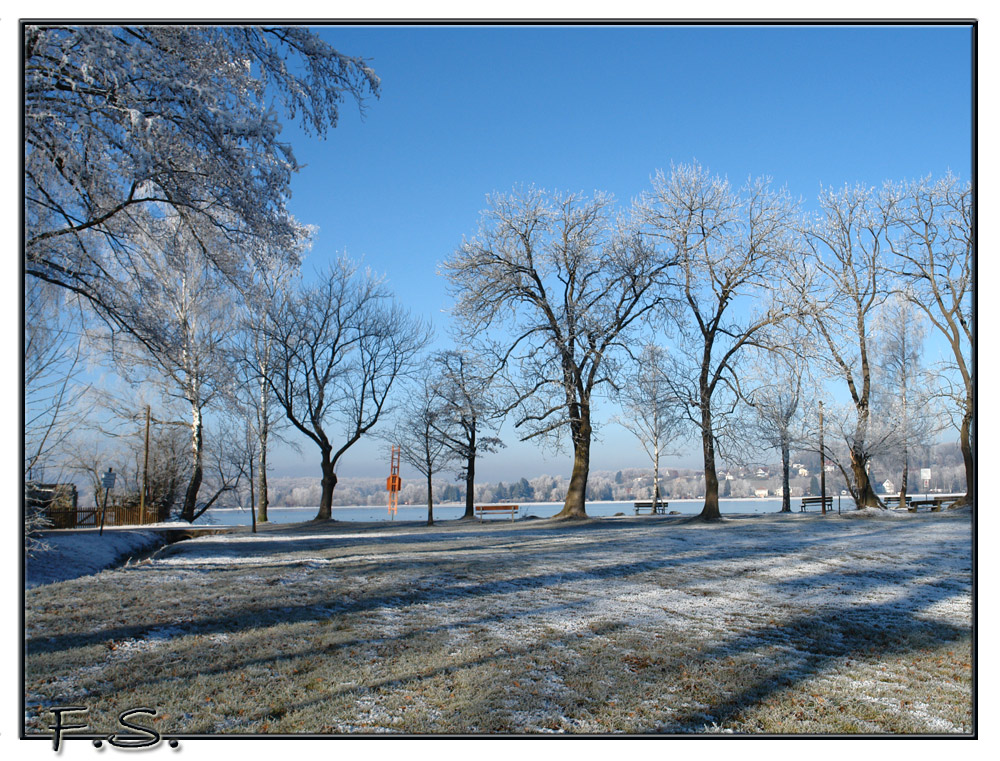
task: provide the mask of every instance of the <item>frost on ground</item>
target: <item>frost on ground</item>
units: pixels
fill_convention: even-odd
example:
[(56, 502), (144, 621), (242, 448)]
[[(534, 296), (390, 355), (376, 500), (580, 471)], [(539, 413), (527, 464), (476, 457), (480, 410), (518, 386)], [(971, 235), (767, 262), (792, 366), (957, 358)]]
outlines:
[(618, 518), (575, 523), (545, 521), (383, 525), (307, 524), (180, 542), (137, 565), (26, 592), (26, 720), (28, 732), (44, 730), (49, 705), (76, 701), (89, 707), (92, 726), (114, 726), (118, 710), (137, 705), (157, 706), (157, 729), (178, 733), (354, 732), (529, 733), (566, 732), (971, 733), (971, 534), (969, 513), (880, 514), (863, 516), (746, 516), (711, 525), (668, 518)]
[(29, 588), (95, 573), (135, 555), (151, 550), (164, 543), (163, 535), (154, 531), (138, 530), (106, 529), (101, 536), (94, 532), (48, 532), (43, 539), (47, 549), (38, 551), (25, 560), (25, 587)]

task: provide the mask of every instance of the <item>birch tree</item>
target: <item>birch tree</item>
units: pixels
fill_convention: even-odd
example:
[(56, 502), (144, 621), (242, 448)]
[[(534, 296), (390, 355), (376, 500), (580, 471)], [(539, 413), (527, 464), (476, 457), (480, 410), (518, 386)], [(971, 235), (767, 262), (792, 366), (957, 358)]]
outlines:
[[(233, 332), (231, 286), (204, 255), (199, 243), (193, 240), (195, 230), (170, 216), (149, 228), (141, 238), (142, 245), (131, 259), (131, 266), (116, 273), (115, 303), (118, 313), (129, 322), (132, 330), (123, 335), (111, 328), (99, 335), (119, 371), (131, 382), (141, 381), (161, 385), (166, 396), (184, 401), (189, 409), (190, 474), (181, 512), (182, 519), (193, 521), (200, 513), (197, 507), (204, 469), (205, 411), (219, 399), (231, 377), (227, 367), (228, 342)], [(211, 231), (203, 231), (203, 241)]]
[(558, 445), (560, 435), (568, 433), (573, 450), (573, 465), (569, 488), (559, 518), (586, 518), (585, 499), (591, 452), (594, 392), (612, 381), (617, 356), (633, 337), (642, 318), (652, 316), (662, 297), (659, 288), (672, 262), (658, 256), (628, 221), (614, 217), (611, 197), (600, 193), (589, 199), (581, 195), (552, 193), (532, 188), (490, 196), (475, 237), (465, 240), (442, 267), (458, 300), (454, 310), (463, 334), (496, 368), (511, 394), (510, 410), (516, 413), (515, 428), (523, 430), (522, 440), (542, 439)]
[(654, 509), (660, 500), (660, 460), (672, 442), (684, 435), (687, 422), (683, 409), (683, 404), (674, 395), (672, 385), (669, 380), (670, 369), (666, 359), (666, 349), (654, 344), (646, 344), (638, 360), (625, 376), (617, 395), (623, 410), (614, 420), (637, 438), (653, 465), (653, 493)]
[(748, 349), (769, 346), (769, 333), (792, 313), (793, 308), (781, 300), (786, 294), (782, 285), (795, 249), (793, 230), (796, 206), (782, 190), (773, 190), (766, 179), (752, 180), (740, 189), (733, 188), (727, 180), (711, 175), (699, 165), (673, 167), (669, 175), (659, 171), (641, 205), (644, 220), (667, 257), (680, 263), (673, 289), (679, 306), (671, 312), (676, 330), (677, 349), (671, 356), (672, 367), (668, 376), (673, 395), (684, 403), (688, 418), (701, 434), (705, 484), (705, 502), (700, 517), (704, 520), (720, 520), (717, 450), (730, 434), (726, 426), (739, 405), (741, 364)]
[(881, 442), (888, 436), (880, 422), (872, 419), (872, 374), (874, 363), (873, 344), (877, 315), (889, 291), (885, 240), (890, 217), (884, 196), (870, 188), (855, 186), (836, 191), (824, 190), (819, 199), (820, 210), (804, 230), (809, 255), (801, 262), (799, 272), (801, 292), (808, 316), (807, 323), (821, 349), (816, 357), (828, 374), (841, 382), (849, 393), (853, 411), (852, 420), (841, 420), (842, 433), (846, 438), (849, 466), (845, 471), (845, 478), (858, 508), (882, 505), (869, 481), (868, 468), (875, 449), (873, 442)]
[(330, 519), (333, 493), (338, 480), (336, 470), (340, 458), (378, 423), (388, 404), (395, 382), (413, 371), (415, 358), (429, 340), (428, 330), (395, 302), (383, 280), (369, 271), (360, 273), (355, 264), (341, 257), (311, 285), (302, 284), (289, 292), (273, 310), (267, 325), (272, 347), (273, 372), (266, 379), (291, 425), (319, 447), (322, 491), (317, 519)]
[(934, 331), (945, 338), (950, 352), (950, 361), (939, 368), (939, 381), (957, 413), (960, 442), (965, 467), (966, 495), (956, 505), (972, 504), (974, 500), (975, 471), (974, 450), (975, 393), (974, 382), (975, 332), (973, 322), (973, 302), (974, 200), (970, 184), (949, 174), (936, 181), (927, 178), (895, 188), (893, 201), (886, 209), (892, 220), (889, 244), (909, 285), (907, 292), (909, 300), (925, 314)]
[(361, 59), (343, 55), (307, 29), (270, 26), (122, 26), (43, 24), (24, 26), (24, 266), (27, 274), (79, 293), (119, 330), (132, 331), (132, 324), (116, 303), (113, 271), (130, 267), (149, 225), (165, 214), (202, 228), (212, 227), (232, 244), (224, 248), (205, 247), (203, 254), (224, 271), (243, 268), (267, 240), (278, 250), (292, 252), (304, 231), (286, 210), (291, 177), (299, 167), (288, 144), (280, 139), (280, 118), (296, 119), (308, 133), (323, 136), (337, 124), (340, 106), (347, 97), (361, 105), (366, 94), (378, 95), (379, 79)]

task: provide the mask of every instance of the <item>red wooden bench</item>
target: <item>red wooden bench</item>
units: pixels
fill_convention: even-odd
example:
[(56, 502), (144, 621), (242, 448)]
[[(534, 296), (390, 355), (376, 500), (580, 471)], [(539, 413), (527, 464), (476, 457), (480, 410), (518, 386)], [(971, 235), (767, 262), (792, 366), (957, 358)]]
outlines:
[(482, 523), (484, 514), (510, 514), (511, 521), (513, 521), (519, 509), (519, 505), (476, 505), (474, 509)]

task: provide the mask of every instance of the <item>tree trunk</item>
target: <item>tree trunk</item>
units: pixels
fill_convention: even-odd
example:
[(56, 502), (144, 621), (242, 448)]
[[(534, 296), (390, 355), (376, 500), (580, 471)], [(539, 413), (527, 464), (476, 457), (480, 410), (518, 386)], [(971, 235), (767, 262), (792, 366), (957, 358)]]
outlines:
[(790, 468), (790, 448), (787, 439), (782, 439), (781, 446), (782, 468), (782, 503), (781, 512), (791, 512), (790, 501), (790, 476), (789, 472)]
[(260, 447), (258, 481), (257, 492), (258, 490), (257, 519), (260, 522), (268, 522), (268, 517), (267, 512), (268, 506), (267, 481), (267, 441), (268, 435), (266, 429), (261, 432), (259, 439)]
[(955, 508), (974, 504), (974, 473), (975, 465), (971, 440), (972, 436), (973, 400), (971, 396), (967, 401), (960, 426), (960, 445), (963, 457), (966, 479), (966, 494), (954, 502), (950, 507)]
[(249, 464), (249, 493), (251, 505), (252, 533), (257, 533), (256, 505), (255, 502), (254, 483), (253, 462), (251, 456)]
[(197, 499), (203, 477), (203, 422), (200, 409), (193, 405), (192, 414), (191, 439), (192, 455), (192, 474), (185, 495), (184, 503), (181, 514), (182, 519), (193, 522), (197, 505)]
[(474, 508), (475, 495), (474, 492), (474, 481), (475, 475), (474, 471), (475, 463), (475, 456), (469, 458), (467, 465), (465, 484), (466, 486), (465, 509), (463, 518), (473, 519), (475, 517)]
[(852, 474), (854, 481), (855, 498), (857, 509), (863, 509), (869, 507), (884, 507), (872, 488), (863, 455), (853, 448), (850, 452)]
[(575, 427), (573, 436), (574, 452), (574, 463), (569, 486), (563, 508), (555, 517), (561, 519), (578, 519), (587, 517), (585, 507), (587, 483), (589, 474), (589, 466), (591, 439), (592, 430), (589, 419), (589, 411), (581, 414), (583, 420)]
[(903, 440), (902, 444), (903, 450), (903, 458), (901, 479), (901, 483), (899, 491), (899, 507), (903, 508), (906, 507), (906, 498), (908, 475), (908, 444), (909, 438), (907, 396), (906, 375), (905, 370), (901, 375), (901, 396), (903, 419)]
[(321, 448), (322, 458), (321, 464), (322, 476), (322, 491), (320, 505), (315, 520), (329, 520), (332, 515), (332, 495), (338, 480), (334, 471), (334, 467), (331, 461), (331, 454), (332, 450), (327, 447)]
[(899, 507), (905, 507), (906, 505), (908, 480), (908, 457), (906, 448), (904, 445), (903, 464), (901, 479), (901, 484), (899, 492)]
[(657, 511), (660, 499), (659, 476), (659, 458), (660, 454), (658, 445), (654, 447), (654, 488), (653, 503), (654, 515)]
[(470, 441), (469, 454), (467, 460), (465, 481), (466, 485), (465, 512), (462, 518), (474, 519), (475, 515), (474, 510), (474, 501), (475, 497), (474, 493), (476, 454), (476, 435), (474, 429), (470, 436)]
[(721, 519), (721, 514), (719, 508), (718, 485), (718, 479), (716, 467), (711, 411), (709, 403), (702, 403), (702, 421), (701, 425), (702, 435), (705, 484), (705, 502), (699, 518), (706, 521), (716, 521)]
[(427, 525), (433, 525), (433, 505), (432, 482), (432, 477), (429, 471), (427, 476), (428, 496), (428, 516)]

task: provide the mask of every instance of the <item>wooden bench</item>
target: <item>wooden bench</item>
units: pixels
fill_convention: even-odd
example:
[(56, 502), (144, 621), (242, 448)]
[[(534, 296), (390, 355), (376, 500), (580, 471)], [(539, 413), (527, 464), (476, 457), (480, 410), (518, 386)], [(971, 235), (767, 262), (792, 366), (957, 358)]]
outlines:
[[(801, 497), (800, 512), (806, 512), (808, 506), (820, 506), (822, 510), (822, 504), (825, 499), (821, 496), (814, 497)], [(833, 499), (832, 496), (825, 497), (826, 507), (828, 510), (832, 510)]]
[(665, 514), (668, 502), (659, 500), (654, 510), (653, 501), (636, 501), (634, 504), (634, 509), (636, 516), (646, 511), (650, 514)]
[(919, 507), (929, 507), (930, 511), (935, 512), (941, 511), (945, 507), (950, 505), (959, 499), (963, 495), (943, 495), (930, 498), (908, 500), (908, 510), (915, 513)]
[[(883, 501), (886, 507), (900, 507), (900, 496), (886, 496)], [(913, 499), (911, 495), (907, 495), (906, 500), (906, 506), (908, 507), (911, 503)]]
[(519, 505), (508, 505), (477, 505), (474, 509), (482, 523), (484, 514), (509, 514), (512, 522), (519, 511)]

